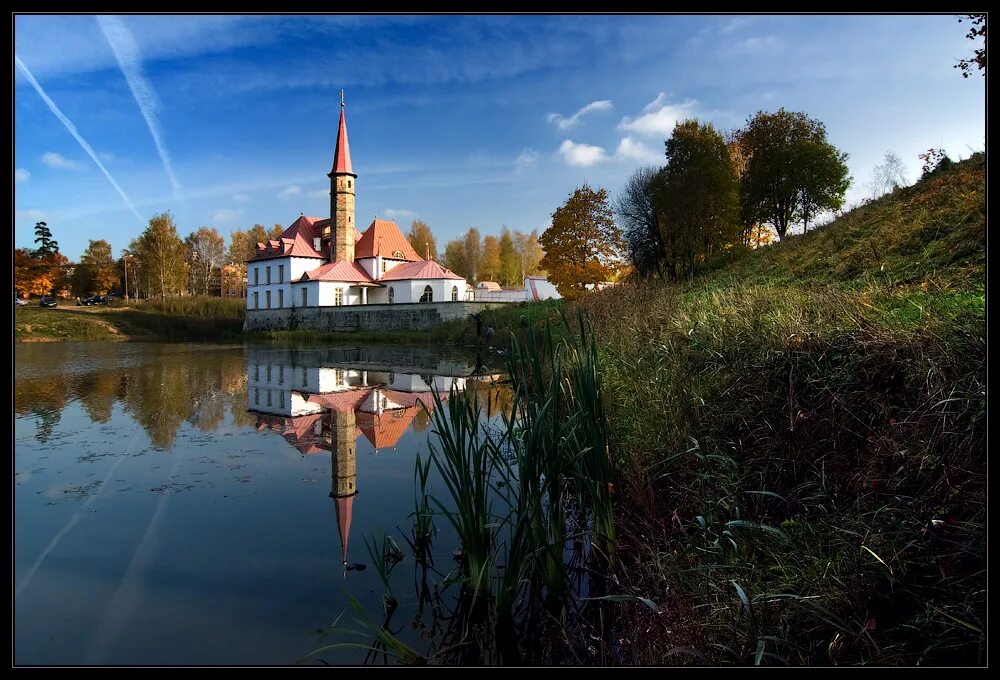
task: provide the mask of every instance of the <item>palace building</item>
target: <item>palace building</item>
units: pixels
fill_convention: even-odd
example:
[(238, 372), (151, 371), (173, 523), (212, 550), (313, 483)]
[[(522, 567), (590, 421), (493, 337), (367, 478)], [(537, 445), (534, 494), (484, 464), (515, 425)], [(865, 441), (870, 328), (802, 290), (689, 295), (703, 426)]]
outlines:
[(395, 222), (375, 218), (363, 233), (358, 230), (355, 221), (355, 198), (358, 176), (353, 171), (347, 133), (344, 104), (342, 100), (334, 160), (330, 174), (330, 218), (320, 218), (301, 215), (276, 239), (257, 244), (255, 255), (247, 261), (247, 310), (302, 307), (466, 301), (466, 280), (432, 260), (425, 260), (413, 249)]

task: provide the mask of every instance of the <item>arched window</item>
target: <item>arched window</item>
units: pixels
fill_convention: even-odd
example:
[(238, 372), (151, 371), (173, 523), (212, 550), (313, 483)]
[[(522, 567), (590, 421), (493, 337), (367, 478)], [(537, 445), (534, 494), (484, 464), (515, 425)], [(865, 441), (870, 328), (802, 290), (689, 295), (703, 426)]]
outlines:
[(429, 302), (433, 302), (433, 292), (431, 286), (427, 285), (424, 289), (423, 294), (420, 299), (421, 303)]
[(389, 286), (388, 299), (389, 304), (393, 304), (394, 302), (394, 288)]
[(349, 179), (348, 178), (347, 183), (348, 188), (351, 188), (352, 186), (352, 181)]
[(453, 286), (451, 294), (451, 297), (452, 301), (458, 301), (458, 290), (457, 286)]

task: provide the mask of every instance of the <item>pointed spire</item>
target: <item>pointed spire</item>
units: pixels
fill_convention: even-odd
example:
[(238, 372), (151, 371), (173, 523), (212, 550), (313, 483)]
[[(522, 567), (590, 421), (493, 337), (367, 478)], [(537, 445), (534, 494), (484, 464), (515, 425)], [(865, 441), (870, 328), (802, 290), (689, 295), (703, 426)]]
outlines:
[(356, 176), (353, 172), (349, 148), (343, 99), (343, 92), (341, 92), (341, 109), (334, 161), (330, 176), (341, 174), (350, 174)]

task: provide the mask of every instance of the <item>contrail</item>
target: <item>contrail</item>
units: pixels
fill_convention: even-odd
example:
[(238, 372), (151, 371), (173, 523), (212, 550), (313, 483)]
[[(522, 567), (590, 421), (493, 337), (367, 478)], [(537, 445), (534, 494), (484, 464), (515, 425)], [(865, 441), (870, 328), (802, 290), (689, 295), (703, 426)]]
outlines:
[(155, 92), (143, 75), (138, 46), (131, 32), (117, 16), (98, 16), (97, 20), (116, 58), (122, 72), (151, 133), (165, 170), (173, 188), (175, 199), (179, 196), (181, 187), (173, 171), (169, 152), (164, 144), (157, 115), (158, 99)]
[(120, 195), (128, 207), (142, 224), (146, 221), (136, 209), (132, 202), (98, 158), (91, 147), (78, 132), (75, 126), (59, 109), (54, 102), (50, 99), (29, 70), (16, 53), (15, 56), (16, 64), (52, 112), (63, 124), (103, 173), (114, 188)]

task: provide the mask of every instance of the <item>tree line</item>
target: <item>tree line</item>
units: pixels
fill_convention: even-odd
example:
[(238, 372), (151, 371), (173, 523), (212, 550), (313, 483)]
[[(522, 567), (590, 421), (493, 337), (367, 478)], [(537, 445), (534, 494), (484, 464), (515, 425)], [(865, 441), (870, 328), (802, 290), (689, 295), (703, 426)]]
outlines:
[[(131, 298), (164, 297), (184, 294), (246, 296), (246, 261), (254, 256), (257, 243), (277, 238), (286, 228), (278, 223), (269, 229), (259, 224), (232, 232), (227, 248), (225, 237), (214, 227), (201, 227), (182, 239), (169, 211), (151, 217), (146, 229), (116, 256), (108, 240), (91, 240), (79, 262), (74, 263), (61, 253), (46, 222), (36, 223), (36, 248), (14, 250), (15, 288), (19, 294), (33, 296), (51, 295), (86, 297), (114, 292)], [(475, 283), (480, 280), (495, 280), (504, 285), (521, 285), (524, 275), (538, 274), (542, 254), (536, 231), (526, 234), (504, 226), (499, 237), (489, 235), (482, 239), (476, 227), (447, 245), (443, 265)], [(436, 240), (426, 221), (413, 220), (407, 238), (420, 257), (438, 259)]]
[(744, 127), (725, 135), (711, 124), (692, 119), (678, 122), (665, 145), (663, 166), (642, 167), (631, 173), (612, 205), (605, 189), (580, 188), (553, 214), (551, 225), (540, 238), (547, 255), (542, 264), (563, 296), (572, 298), (630, 271), (641, 277), (658, 276), (673, 280), (689, 279), (714, 256), (740, 247), (755, 247), (769, 241), (772, 234), (782, 241), (796, 223), (806, 229), (820, 214), (840, 208), (851, 180), (846, 164), (847, 156), (827, 141), (825, 125), (803, 113), (780, 110), (774, 113), (759, 112), (748, 119)]

